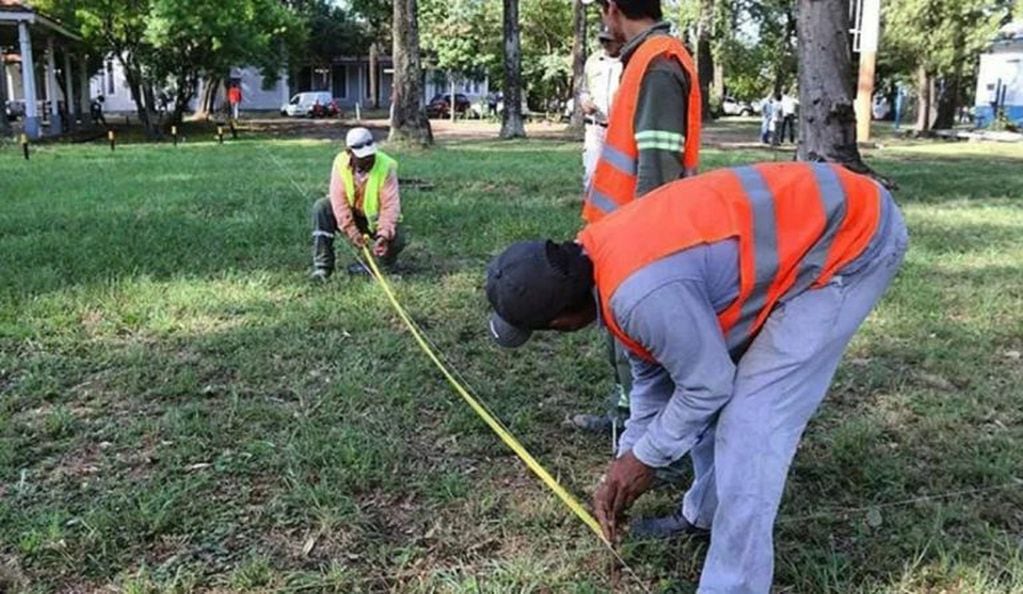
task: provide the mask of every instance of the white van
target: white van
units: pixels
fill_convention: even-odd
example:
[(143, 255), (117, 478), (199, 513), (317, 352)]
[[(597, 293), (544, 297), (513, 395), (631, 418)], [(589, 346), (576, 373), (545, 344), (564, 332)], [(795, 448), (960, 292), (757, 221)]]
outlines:
[(324, 107), (332, 106), (334, 100), (331, 93), (326, 91), (319, 91), (317, 92), (304, 92), (294, 95), (288, 103), (281, 106), (280, 112), (282, 116), (295, 117), (305, 117), (310, 116), (315, 105), (319, 104)]

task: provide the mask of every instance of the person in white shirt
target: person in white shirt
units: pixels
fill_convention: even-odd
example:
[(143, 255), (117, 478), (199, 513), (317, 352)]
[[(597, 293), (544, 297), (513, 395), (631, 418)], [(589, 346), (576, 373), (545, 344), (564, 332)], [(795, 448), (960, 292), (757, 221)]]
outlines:
[(585, 118), (585, 130), (583, 155), (584, 177), (584, 188), (588, 188), (603, 146), (611, 104), (619, 83), (623, 67), (619, 57), (622, 44), (607, 32), (602, 32), (597, 36), (602, 49), (589, 57), (586, 62), (582, 89), (579, 96), (579, 102)]
[(781, 111), (781, 125), (778, 136), (779, 142), (784, 142), (785, 133), (788, 131), (789, 139), (789, 143), (795, 143), (795, 129), (798, 101), (791, 95), (787, 93), (782, 96), (780, 103)]
[(773, 95), (769, 95), (761, 101), (761, 113), (762, 117), (761, 130), (761, 143), (768, 144), (772, 143), (774, 113), (777, 108)]

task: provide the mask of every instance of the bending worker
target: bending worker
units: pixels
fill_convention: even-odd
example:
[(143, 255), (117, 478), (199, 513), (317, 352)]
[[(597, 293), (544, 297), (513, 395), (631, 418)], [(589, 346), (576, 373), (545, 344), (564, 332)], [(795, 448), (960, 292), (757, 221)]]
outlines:
[(497, 343), (510, 347), (523, 344), (534, 330), (576, 331), (598, 319), (628, 348), (633, 374), (630, 415), (617, 452), (594, 496), (594, 510), (608, 538), (614, 541), (624, 513), (652, 484), (655, 470), (691, 454), (695, 478), (675, 515), (634, 521), (633, 537), (669, 537), (710, 531), (710, 543), (698, 593), (768, 594), (773, 578), (773, 525), (792, 460), (805, 427), (825, 395), (846, 345), (894, 278), (908, 244), (901, 213), (886, 190), (871, 179), (830, 164), (783, 163), (724, 169), (670, 184), (582, 230), (576, 242), (519, 242), (506, 249), (489, 266), (486, 293), (494, 309), (489, 328)]
[[(355, 247), (362, 248), (368, 235), (373, 241), (372, 251), (385, 267), (393, 267), (406, 242), (401, 225), (401, 210), (397, 172), (397, 162), (378, 148), (369, 130), (363, 127), (350, 129), (346, 137), (346, 149), (337, 155), (332, 165), (328, 197), (316, 202), (313, 209), (313, 270), (311, 277), (315, 280), (326, 280), (332, 275), (335, 265), (334, 239), (340, 230)], [(370, 273), (359, 261), (348, 267), (349, 274), (362, 275)]]
[(622, 63), (619, 59), (622, 43), (607, 31), (601, 31), (597, 37), (602, 50), (594, 53), (586, 60), (582, 87), (578, 100), (584, 116), (585, 126), (583, 154), (584, 180), (584, 188), (588, 190), (603, 144), (613, 98), (618, 86), (622, 71)]
[[(583, 0), (584, 4), (598, 3), (605, 28), (614, 38), (622, 43), (621, 60), (624, 66), (619, 87), (612, 103), (604, 144), (585, 198), (582, 216), (587, 223), (592, 223), (662, 185), (697, 173), (701, 130), (701, 100), (699, 80), (692, 58), (681, 42), (670, 34), (670, 24), (662, 20), (661, 0)], [(621, 345), (608, 338), (617, 387), (612, 397), (617, 405), (608, 416), (576, 415), (571, 419), (574, 425), (591, 430), (606, 431), (627, 414), (629, 383), (628, 363)]]

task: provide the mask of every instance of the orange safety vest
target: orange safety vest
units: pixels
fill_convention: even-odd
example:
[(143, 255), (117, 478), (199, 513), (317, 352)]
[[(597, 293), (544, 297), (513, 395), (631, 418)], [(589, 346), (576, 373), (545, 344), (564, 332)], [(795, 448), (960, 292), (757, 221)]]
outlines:
[(837, 271), (861, 254), (877, 230), (883, 189), (875, 181), (836, 165), (817, 163), (773, 163), (719, 170), (670, 183), (653, 191), (643, 199), (583, 229), (578, 236), (593, 264), (603, 321), (620, 341), (645, 360), (654, 360), (650, 353), (621, 330), (608, 305), (623, 282), (638, 270), (676, 252), (698, 245), (734, 238), (738, 239), (739, 263), (739, 293), (734, 302), (718, 313), (719, 324), (733, 355), (745, 349), (781, 298), (826, 284)]
[(634, 200), (637, 182), (638, 151), (635, 136), (635, 114), (642, 80), (651, 62), (657, 57), (668, 56), (678, 60), (689, 77), (690, 89), (688, 98), (687, 127), (683, 151), (680, 157), (687, 176), (694, 175), (697, 167), (701, 132), (701, 97), (698, 75), (692, 58), (678, 39), (667, 35), (657, 35), (643, 42), (629, 60), (623, 72), (620, 84), (613, 100), (606, 136), (590, 187), (586, 189), (586, 196), (581, 216), (590, 224)]

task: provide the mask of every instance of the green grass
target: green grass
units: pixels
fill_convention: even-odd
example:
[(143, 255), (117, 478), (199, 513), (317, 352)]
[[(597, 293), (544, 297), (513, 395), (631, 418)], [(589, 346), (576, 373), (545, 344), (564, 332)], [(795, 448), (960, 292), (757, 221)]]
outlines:
[[(324, 288), (307, 284), (309, 205), (324, 192), (334, 145), (324, 142), (243, 140), (224, 144), (123, 145), (113, 154), (102, 145), (41, 146), (27, 163), (13, 149), (0, 151), (0, 590), (164, 592), (218, 591), (601, 592), (608, 588), (607, 557), (593, 537), (521, 465), (450, 390), (414, 345), (374, 284), (340, 277)], [(852, 345), (824, 407), (807, 434), (790, 478), (776, 535), (779, 592), (1023, 592), (1023, 486), (969, 493), (1021, 480), (1023, 464), (1023, 150), (1004, 146), (914, 143), (871, 152), (871, 163), (897, 179), (913, 242), (902, 275)], [(428, 152), (399, 152), (403, 176), (430, 180), (435, 189), (404, 191), (405, 218), (413, 239), (396, 289), (416, 319), (484, 400), (567, 487), (587, 500), (607, 461), (607, 440), (560, 431), (566, 414), (600, 407), (611, 385), (597, 334), (541, 337), (519, 352), (500, 352), (486, 338), (482, 273), (488, 258), (511, 240), (537, 236), (570, 237), (578, 227), (579, 148), (563, 142), (451, 142)], [(653, 590), (692, 592), (705, 548), (686, 544), (625, 546), (624, 554), (643, 582)], [(777, 153), (707, 150), (704, 168), (783, 157)], [(638, 512), (664, 512), (678, 491), (665, 488), (641, 500)], [(626, 578), (625, 591), (644, 591)]]

